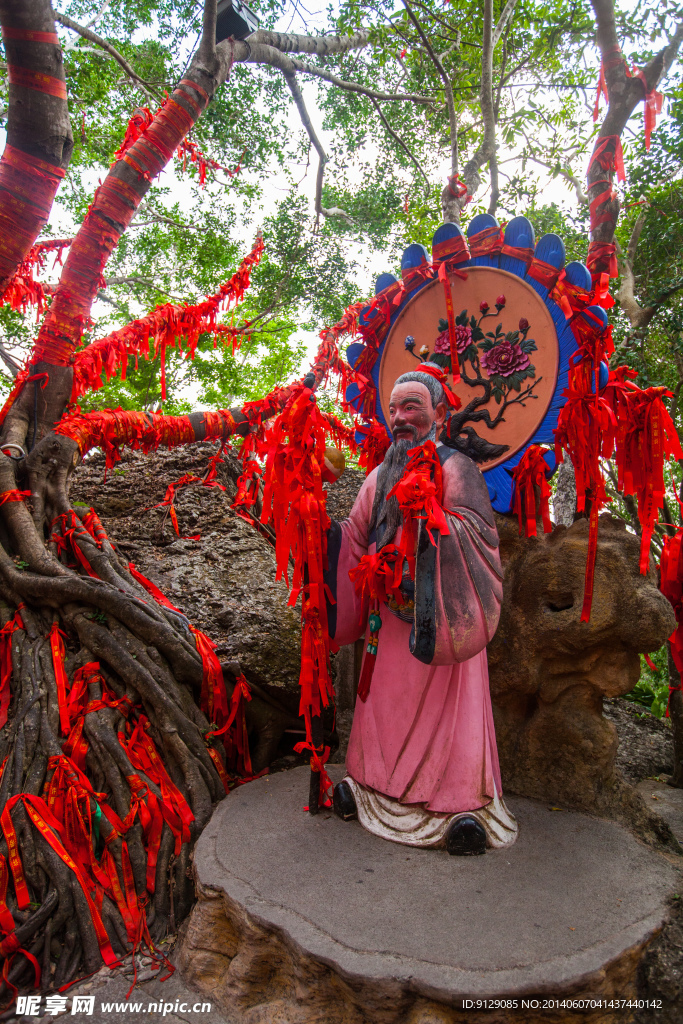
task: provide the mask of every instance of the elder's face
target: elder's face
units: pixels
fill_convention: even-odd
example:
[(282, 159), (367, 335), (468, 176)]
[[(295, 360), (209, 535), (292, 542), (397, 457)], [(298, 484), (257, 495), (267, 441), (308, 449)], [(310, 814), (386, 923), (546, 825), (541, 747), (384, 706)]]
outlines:
[(390, 427), (394, 441), (409, 440), (414, 444), (419, 443), (427, 437), (438, 417), (432, 405), (430, 393), (425, 385), (415, 382), (408, 382), (396, 385), (391, 393), (389, 411)]

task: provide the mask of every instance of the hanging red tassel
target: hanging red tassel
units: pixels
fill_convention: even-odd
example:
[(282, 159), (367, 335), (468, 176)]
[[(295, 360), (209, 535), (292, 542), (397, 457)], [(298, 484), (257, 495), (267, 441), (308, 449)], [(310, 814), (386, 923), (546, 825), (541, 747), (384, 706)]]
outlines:
[(201, 631), (190, 625), (190, 629), (195, 637), (197, 650), (202, 659), (203, 673), (200, 707), (207, 715), (209, 721), (215, 722), (220, 728), (229, 717), (226, 691), (222, 668), (215, 652), (215, 646), (209, 638)]
[(540, 492), (540, 509), (544, 533), (552, 532), (552, 523), (550, 519), (549, 501), (552, 491), (546, 475), (550, 470), (544, 457), (550, 450), (534, 444), (527, 449), (513, 472), (513, 486), (514, 490), (513, 509), (518, 516), (520, 537), (524, 531), (527, 537), (537, 536), (536, 509), (536, 487)]
[(272, 525), (276, 538), (276, 579), (288, 579), (290, 557), (294, 564), (289, 604), (294, 605), (300, 593), (302, 598), (302, 648), (300, 682), (301, 688), (300, 711), (306, 723), (307, 742), (311, 743), (311, 717), (320, 717), (323, 708), (333, 704), (334, 696), (329, 667), (330, 640), (327, 625), (326, 595), (323, 574), (327, 559), (326, 544), (330, 520), (325, 508), (326, 496), (322, 486), (327, 424), (318, 407), (311, 389), (303, 383), (294, 392), (263, 442), (265, 459), (262, 525)]
[(364, 702), (368, 699), (377, 654), (379, 638), (379, 631), (382, 624), (377, 601), (368, 618), (368, 628), (370, 632), (362, 667), (357, 693), (358, 699)]

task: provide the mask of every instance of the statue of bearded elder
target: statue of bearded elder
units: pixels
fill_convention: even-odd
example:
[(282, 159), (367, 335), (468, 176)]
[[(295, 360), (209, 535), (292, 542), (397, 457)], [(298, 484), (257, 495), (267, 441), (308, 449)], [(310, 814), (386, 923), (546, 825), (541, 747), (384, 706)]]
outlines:
[[(444, 847), (452, 854), (476, 854), (514, 842), (518, 826), (503, 801), (489, 690), (486, 647), (497, 627), (502, 596), (502, 578), (495, 521), (483, 476), (471, 458), (438, 442), (436, 450), (443, 470), (443, 506), (450, 534), (418, 539), (414, 582), (404, 565), (401, 587), (404, 603), (383, 603), (375, 664), (367, 699), (357, 698), (346, 761), (347, 777), (334, 788), (334, 809), (343, 820), (357, 817), (364, 827), (380, 837), (413, 846)], [(328, 584), (336, 602), (327, 606), (330, 635), (339, 646), (353, 642), (366, 634), (369, 601), (360, 599), (349, 576), (362, 557), (399, 542), (403, 520), (396, 496), (387, 497), (402, 476), (413, 449), (429, 440), (436, 442), (446, 419), (445, 373), (435, 365), (427, 364), (398, 378), (390, 398), (390, 420), (393, 442), (383, 461), (365, 480), (348, 519), (341, 523), (333, 521), (328, 536)]]

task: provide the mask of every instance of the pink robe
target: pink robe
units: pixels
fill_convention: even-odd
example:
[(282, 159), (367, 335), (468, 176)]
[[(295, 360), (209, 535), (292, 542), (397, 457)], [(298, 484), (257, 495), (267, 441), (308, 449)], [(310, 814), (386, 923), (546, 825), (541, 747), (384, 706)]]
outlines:
[[(430, 552), (427, 536), (420, 537), (416, 582), (416, 619), (422, 611), (422, 628), (415, 622), (414, 648), (422, 660), (410, 653), (411, 626), (382, 604), (378, 651), (369, 695), (365, 703), (357, 699), (346, 761), (348, 773), (355, 781), (406, 804), (419, 804), (436, 813), (456, 813), (481, 808), (502, 792), (489, 690), (486, 647), (497, 627), (502, 596), (502, 574), (498, 552), (498, 538), (487, 489), (480, 471), (468, 457), (438, 446), (443, 461), (444, 507), (459, 515), (446, 515), (451, 535), (438, 538), (436, 551)], [(348, 644), (366, 634), (367, 606), (363, 609), (348, 575), (363, 555), (376, 549), (368, 534), (378, 469), (365, 480), (348, 519), (333, 526), (330, 536), (331, 570), (328, 578), (336, 585), (336, 603), (330, 622), (336, 644)], [(333, 563), (337, 555), (336, 582)]]

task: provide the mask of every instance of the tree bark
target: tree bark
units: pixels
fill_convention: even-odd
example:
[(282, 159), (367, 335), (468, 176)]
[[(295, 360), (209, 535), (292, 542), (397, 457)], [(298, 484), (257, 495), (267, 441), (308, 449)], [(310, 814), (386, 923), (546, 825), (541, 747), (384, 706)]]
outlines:
[(1, 0), (0, 19), (9, 72), (9, 104), (7, 120), (7, 143), (0, 164), (0, 296), (5, 292), (9, 283), (47, 221), (56, 192), (71, 157), (73, 142), (66, 96), (66, 86), (61, 49), (55, 31), (55, 21), (49, 0)]

